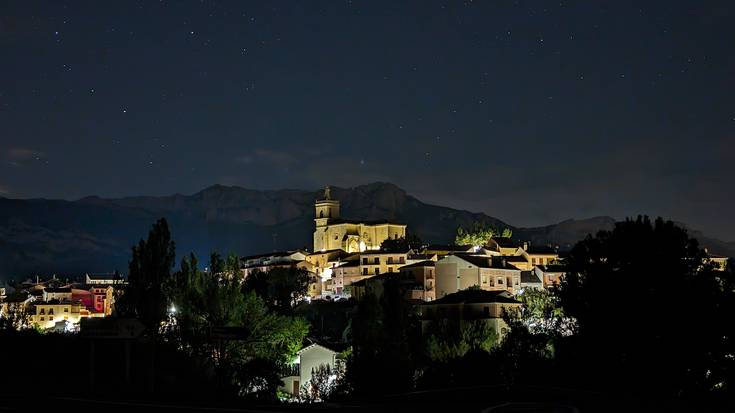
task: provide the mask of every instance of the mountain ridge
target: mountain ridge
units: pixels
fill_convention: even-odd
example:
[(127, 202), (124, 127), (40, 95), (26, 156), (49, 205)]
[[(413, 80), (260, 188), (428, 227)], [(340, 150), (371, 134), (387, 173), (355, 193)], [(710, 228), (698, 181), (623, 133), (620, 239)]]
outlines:
[[(147, 234), (150, 225), (163, 215), (169, 220), (179, 256), (191, 252), (205, 258), (213, 249), (223, 253), (234, 252), (241, 255), (267, 252), (272, 250), (310, 247), (313, 229), (313, 202), (324, 195), (321, 190), (314, 191), (293, 189), (259, 190), (215, 184), (189, 195), (179, 193), (162, 196), (135, 196), (116, 198), (89, 196), (72, 201), (40, 199), (20, 199), (0, 198), (0, 278), (56, 273), (65, 274), (119, 270), (125, 273), (131, 246)], [(570, 219), (540, 227), (516, 227), (482, 212), (474, 212), (424, 203), (393, 183), (376, 182), (349, 188), (332, 187), (332, 197), (341, 201), (341, 216), (349, 218), (371, 220), (388, 219), (406, 223), (409, 231), (417, 234), (427, 242), (450, 243), (458, 226), (468, 226), (477, 221), (503, 228), (512, 228), (515, 238), (529, 241), (533, 244), (556, 245), (565, 250), (588, 234), (613, 227), (615, 219), (603, 216), (580, 219)], [(697, 231), (689, 231), (714, 253), (731, 256), (735, 254), (735, 243), (712, 239)]]

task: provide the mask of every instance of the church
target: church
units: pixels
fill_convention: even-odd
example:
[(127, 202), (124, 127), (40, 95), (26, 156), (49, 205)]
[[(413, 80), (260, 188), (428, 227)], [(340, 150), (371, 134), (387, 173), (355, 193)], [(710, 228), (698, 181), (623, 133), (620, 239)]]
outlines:
[(368, 250), (378, 250), (384, 240), (391, 238), (395, 239), (405, 237), (406, 225), (393, 223), (386, 221), (369, 221), (340, 219), (340, 205), (339, 201), (331, 199), (330, 189), (328, 186), (324, 192), (324, 199), (315, 201), (315, 221), (316, 227), (314, 233), (314, 252), (340, 249), (350, 253), (361, 252)]

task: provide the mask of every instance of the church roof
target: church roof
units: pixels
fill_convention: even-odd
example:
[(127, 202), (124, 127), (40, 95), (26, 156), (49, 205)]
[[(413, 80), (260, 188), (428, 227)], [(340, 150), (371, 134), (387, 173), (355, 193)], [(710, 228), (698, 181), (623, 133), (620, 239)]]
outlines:
[(378, 225), (389, 225), (406, 226), (406, 224), (399, 223), (395, 222), (392, 222), (388, 220), (367, 220), (353, 219), (335, 218), (329, 220), (327, 225), (348, 224)]

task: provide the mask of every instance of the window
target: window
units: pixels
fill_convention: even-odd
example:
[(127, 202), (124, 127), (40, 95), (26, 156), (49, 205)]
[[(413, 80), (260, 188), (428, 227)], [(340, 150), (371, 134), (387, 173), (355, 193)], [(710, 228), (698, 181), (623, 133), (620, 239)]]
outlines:
[(486, 284), (488, 283), (488, 279), (486, 275), (482, 275), (482, 284)]
[(320, 211), (320, 218), (323, 218), (324, 214), (323, 215), (323, 211)]
[(393, 272), (393, 267), (388, 267), (388, 272), (391, 273)]
[(393, 257), (388, 257), (387, 262), (388, 264), (392, 264), (393, 262)]
[(377, 275), (379, 274), (379, 269), (377, 266), (374, 270), (374, 274)]
[(362, 260), (363, 265), (367, 265), (368, 263), (368, 258), (363, 258), (363, 262)]
[(380, 262), (379, 257), (375, 257), (374, 260), (374, 264), (378, 265)]
[(40, 317), (40, 321), (45, 321), (45, 318), (44, 317)]
[(497, 284), (499, 285), (503, 285), (504, 283), (504, 282), (502, 278), (498, 278), (497, 280)]
[(535, 266), (536, 262), (536, 258), (532, 258), (531, 260), (532, 264), (534, 264)]
[(368, 275), (368, 268), (363, 268), (363, 275)]
[(51, 308), (48, 313), (49, 315), (53, 315), (54, 313), (54, 312), (53, 308)]

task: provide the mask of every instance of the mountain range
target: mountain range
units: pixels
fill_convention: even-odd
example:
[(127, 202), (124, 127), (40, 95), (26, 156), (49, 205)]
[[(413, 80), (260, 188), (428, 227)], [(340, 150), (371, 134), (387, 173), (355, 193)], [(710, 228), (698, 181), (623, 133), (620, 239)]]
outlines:
[[(287, 249), (310, 248), (314, 223), (314, 201), (323, 196), (322, 191), (290, 190), (259, 191), (230, 186), (214, 185), (192, 195), (142, 196), (111, 199), (88, 197), (74, 201), (35, 199), (14, 199), (0, 198), (0, 279), (17, 278), (38, 274), (76, 275), (85, 273), (119, 271), (126, 272), (131, 246), (146, 235), (152, 223), (162, 216), (168, 219), (175, 242), (178, 258), (192, 251), (204, 260), (213, 249), (224, 254), (231, 252), (244, 255)], [(409, 231), (432, 243), (452, 243), (458, 226), (469, 227), (474, 221), (513, 230), (513, 238), (537, 245), (553, 245), (565, 250), (588, 234), (613, 227), (615, 220), (609, 216), (577, 220), (572, 219), (544, 227), (520, 228), (485, 214), (426, 204), (391, 183), (373, 183), (350, 188), (332, 188), (332, 197), (341, 201), (341, 216), (349, 218), (371, 220), (387, 219), (407, 224)], [(690, 233), (713, 253), (735, 257), (735, 242), (724, 242), (690, 229)]]

